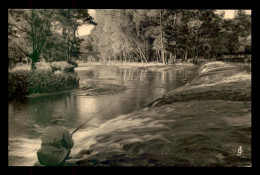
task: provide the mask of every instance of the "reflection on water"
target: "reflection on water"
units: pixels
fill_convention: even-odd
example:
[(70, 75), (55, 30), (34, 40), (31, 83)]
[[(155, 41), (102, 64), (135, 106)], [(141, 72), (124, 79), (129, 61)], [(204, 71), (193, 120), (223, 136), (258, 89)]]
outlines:
[[(65, 93), (46, 96), (30, 97), (21, 102), (11, 102), (8, 107), (9, 115), (9, 166), (31, 166), (37, 160), (36, 151), (39, 149), (41, 141), (40, 139), (44, 129), (50, 124), (51, 117), (54, 112), (58, 112), (62, 114), (66, 120), (65, 127), (72, 131), (83, 122), (85, 121), (108, 104), (112, 104), (91, 120), (82, 129), (82, 131), (87, 130), (91, 135), (91, 129), (101, 125), (106, 122), (120, 115), (130, 113), (146, 106), (152, 101), (160, 97), (169, 91), (183, 85), (182, 79), (191, 80), (197, 74), (197, 70), (175, 70), (164, 72), (150, 71), (138, 68), (126, 69), (110, 66), (90, 66), (76, 71), (80, 80), (80, 87), (89, 82), (93, 82), (123, 85), (127, 87), (127, 90), (119, 93), (110, 95), (88, 96), (81, 96), (78, 91), (73, 91)], [(80, 144), (80, 138), (75, 135), (75, 149), (71, 152), (74, 154), (81, 149)], [(88, 140), (89, 145), (99, 140)], [(125, 122), (122, 119), (122, 124)]]

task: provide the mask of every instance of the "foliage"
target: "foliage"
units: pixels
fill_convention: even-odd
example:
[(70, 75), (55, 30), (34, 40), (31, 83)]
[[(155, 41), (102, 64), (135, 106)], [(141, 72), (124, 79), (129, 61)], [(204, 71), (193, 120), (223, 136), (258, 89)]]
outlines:
[(38, 61), (46, 42), (51, 35), (51, 22), (53, 15), (54, 10), (49, 10), (41, 9), (37, 10), (33, 9), (29, 10), (19, 10), (9, 9), (9, 30), (12, 35), (10, 35), (10, 45), (9, 45), (12, 49), (22, 53), (26, 56), (32, 59), (32, 66), (34, 69), (34, 63)]
[(47, 61), (58, 61), (65, 60), (69, 61), (72, 59), (77, 59), (80, 52), (80, 47), (81, 41), (76, 35), (77, 30), (80, 25), (90, 23), (95, 24), (92, 17), (88, 14), (88, 10), (49, 9), (10, 9), (8, 12), (8, 36), (9, 60), (14, 63), (16, 59), (22, 57), (27, 57), (31, 59), (32, 67), (35, 70), (35, 63), (41, 60), (41, 57)]
[(69, 88), (77, 87), (77, 78), (74, 76), (66, 74), (60, 71), (59, 72), (61, 73), (56, 73), (54, 72), (53, 74), (48, 72), (38, 72), (30, 75), (29, 80), (29, 87), (28, 89), (29, 93), (35, 93), (52, 92), (60, 90), (71, 89)]
[(247, 42), (248, 38), (251, 34), (251, 17), (242, 10), (238, 10), (234, 19), (224, 19), (224, 13), (217, 13), (216, 10), (194, 10), (164, 9), (117, 9), (115, 10), (109, 9), (103, 10), (96, 10), (96, 19), (97, 25), (92, 29), (91, 34), (84, 46), (90, 51), (94, 48), (100, 52), (104, 60), (117, 60), (126, 61), (126, 59), (134, 61), (139, 60), (145, 62), (155, 61), (164, 63), (173, 62), (174, 59), (181, 58), (186, 61), (190, 58), (194, 58), (195, 60), (199, 57), (218, 57), (224, 54), (243, 53), (248, 46)]
[(69, 63), (65, 61), (62, 61), (58, 62), (52, 62), (50, 63), (50, 67), (51, 67), (53, 71), (60, 70), (60, 71), (64, 71), (68, 70), (73, 69), (77, 66), (75, 65), (69, 64)]
[[(9, 61), (8, 92), (9, 99), (27, 95), (33, 93), (37, 93), (50, 92), (77, 87), (78, 81), (74, 74), (74, 68), (78, 66), (75, 61), (80, 53), (80, 45), (82, 40), (77, 37), (76, 34), (78, 27), (83, 24), (96, 24), (88, 13), (88, 10), (49, 9), (10, 9), (8, 12), (8, 53)], [(29, 58), (31, 65), (27, 64), (21, 64), (25, 58)]]
[(24, 96), (30, 92), (28, 90), (29, 74), (31, 72), (25, 69), (20, 69), (15, 71), (9, 72), (8, 79), (8, 99), (11, 100), (18, 97), (23, 96)]
[[(75, 75), (70, 73), (70, 74), (64, 72), (59, 70), (52, 72), (53, 65), (58, 66), (53, 63), (51, 67), (48, 63), (41, 62), (36, 64), (36, 69), (32, 72), (30, 66), (24, 65), (17, 66), (13, 69), (9, 71), (8, 80), (8, 96), (9, 100), (19, 97), (27, 95), (33, 93), (43, 93), (52, 92), (60, 90), (70, 89), (78, 86), (78, 81)], [(70, 65), (65, 62), (67, 66), (59, 66), (59, 68), (64, 70)]]
[(38, 62), (35, 64), (35, 68), (34, 73), (37, 72), (37, 73), (39, 72), (42, 73), (40, 72), (51, 73), (52, 72), (52, 68), (51, 68), (50, 64), (43, 61), (42, 62)]

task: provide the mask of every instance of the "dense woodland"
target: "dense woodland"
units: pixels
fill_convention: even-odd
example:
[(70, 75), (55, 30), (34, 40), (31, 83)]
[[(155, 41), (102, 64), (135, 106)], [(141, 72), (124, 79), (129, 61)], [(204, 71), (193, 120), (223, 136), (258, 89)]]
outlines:
[[(236, 10), (235, 19), (224, 19), (224, 11), (216, 13), (216, 10), (152, 9), (100, 9), (96, 10), (95, 19), (89, 15), (88, 10), (74, 10), (64, 9), (54, 10), (38, 9), (18, 10), (10, 9), (8, 17), (8, 48), (9, 66), (26, 59), (28, 59), (34, 69), (35, 63), (43, 59), (48, 62), (57, 61), (66, 61), (70, 63), (85, 56), (81, 52), (100, 52), (100, 61), (119, 61), (131, 62), (135, 61), (147, 63), (152, 62), (172, 63), (179, 59), (186, 61), (189, 59), (196, 60), (198, 58), (217, 58), (223, 55), (236, 55), (247, 54), (251, 52), (251, 15), (246, 14), (244, 10)], [(90, 34), (84, 39), (78, 37), (77, 34), (78, 27), (84, 24), (91, 24), (95, 25)]]
[(154, 9), (149, 10), (143, 9), (122, 9), (110, 10), (106, 9), (104, 10), (96, 10), (95, 21), (98, 24), (92, 29), (91, 33), (83, 43), (82, 50), (86, 52), (96, 51), (101, 53), (101, 59), (108, 61), (114, 60), (127, 62), (140, 61), (147, 63), (153, 61), (165, 63), (171, 63), (179, 59), (186, 61), (191, 58), (196, 61), (196, 58), (218, 58), (224, 55), (242, 55), (251, 53), (251, 15), (246, 14), (244, 10), (236, 10), (234, 19), (224, 19), (224, 11), (218, 12), (215, 10), (196, 10)]

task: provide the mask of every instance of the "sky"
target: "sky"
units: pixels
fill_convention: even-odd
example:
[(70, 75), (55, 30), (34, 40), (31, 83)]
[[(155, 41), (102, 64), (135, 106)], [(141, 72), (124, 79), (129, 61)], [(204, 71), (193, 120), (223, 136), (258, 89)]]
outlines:
[[(79, 27), (78, 32), (79, 36), (86, 35), (90, 34), (91, 29), (95, 26), (92, 25), (83, 25)], [(94, 18), (95, 18), (95, 10), (93, 9), (88, 9), (89, 14)]]
[[(229, 19), (234, 18), (235, 12), (235, 10), (223, 10), (225, 11), (225, 15), (224, 18)], [(248, 14), (251, 14), (251, 10), (246, 10), (244, 11)], [(222, 10), (221, 9), (221, 11), (222, 11)]]
[[(92, 25), (83, 25), (79, 27), (78, 32), (79, 36), (86, 35), (90, 34), (91, 29), (95, 26)], [(234, 14), (235, 10), (223, 10), (225, 11), (225, 14), (224, 18), (229, 19), (234, 18)], [(89, 14), (94, 18), (95, 18), (95, 9), (87, 9), (89, 10)], [(245, 10), (247, 14), (251, 14), (251, 10)]]

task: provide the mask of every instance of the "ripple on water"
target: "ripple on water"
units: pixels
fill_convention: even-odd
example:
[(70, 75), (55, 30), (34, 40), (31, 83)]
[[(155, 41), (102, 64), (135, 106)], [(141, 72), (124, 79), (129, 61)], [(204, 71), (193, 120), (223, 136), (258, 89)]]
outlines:
[(40, 148), (41, 140), (39, 139), (35, 139), (17, 138), (11, 138), (13, 139), (9, 139), (9, 145), (8, 149), (9, 151), (8, 153), (9, 157), (13, 157), (9, 160), (9, 166), (32, 166), (37, 160), (36, 153)]

